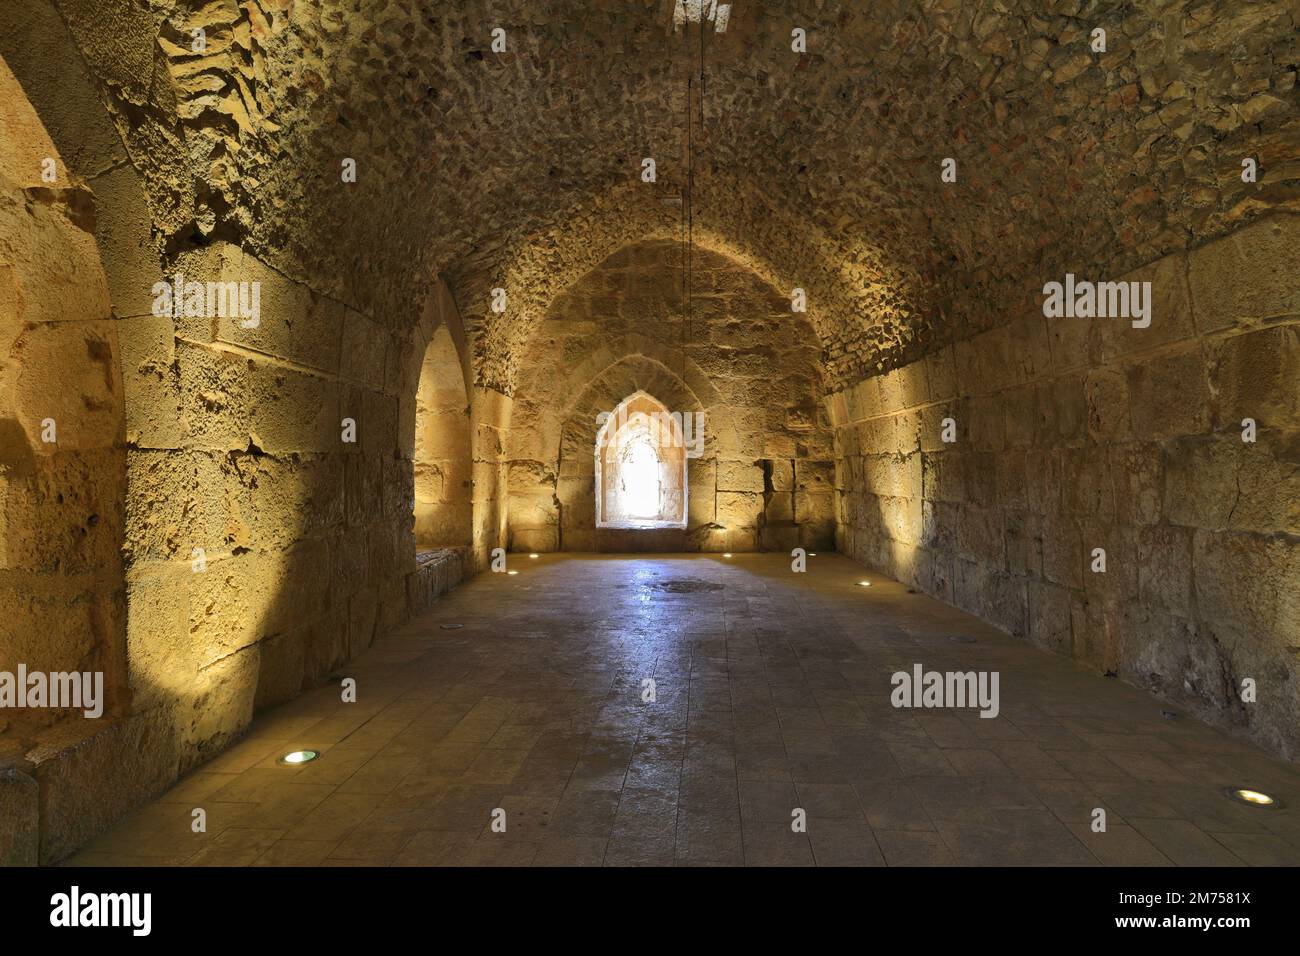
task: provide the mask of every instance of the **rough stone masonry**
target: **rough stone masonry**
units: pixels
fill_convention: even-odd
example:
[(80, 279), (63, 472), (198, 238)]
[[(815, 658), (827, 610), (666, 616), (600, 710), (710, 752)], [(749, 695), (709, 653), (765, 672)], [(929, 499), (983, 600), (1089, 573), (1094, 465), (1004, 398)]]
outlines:
[[(106, 714), (94, 721), (45, 710), (0, 713), (0, 861), (56, 861), (240, 737), (254, 714), (323, 681), (382, 634), (491, 561), (493, 551), (642, 546), (596, 534), (589, 427), (638, 388), (677, 412), (706, 412), (706, 454), (689, 465), (688, 527), (659, 546), (704, 551), (831, 547), (1101, 673), (1114, 673), (1292, 760), (1300, 750), (1300, 509), (1300, 7), (1288, 0), (733, 2), (727, 28), (674, 23), (670, 0), (504, 0), (414, 4), (392, 0), (17, 0), (0, 4), (0, 660), (0, 670), (104, 673)], [(1150, 324), (1042, 314), (1042, 286), (1069, 274), (1094, 282), (1150, 282)], [(154, 284), (179, 274), (199, 283), (257, 283), (259, 320), (153, 309)]]

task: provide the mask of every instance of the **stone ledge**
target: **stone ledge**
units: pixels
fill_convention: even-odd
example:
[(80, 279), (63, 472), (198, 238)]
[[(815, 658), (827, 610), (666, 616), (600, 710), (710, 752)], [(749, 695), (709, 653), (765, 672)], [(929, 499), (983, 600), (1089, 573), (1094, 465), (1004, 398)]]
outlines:
[(466, 548), (446, 548), (417, 552), (415, 558), (416, 568), (406, 576), (408, 614), (414, 614), (434, 603), (437, 599), (460, 584), (466, 575), (468, 561)]

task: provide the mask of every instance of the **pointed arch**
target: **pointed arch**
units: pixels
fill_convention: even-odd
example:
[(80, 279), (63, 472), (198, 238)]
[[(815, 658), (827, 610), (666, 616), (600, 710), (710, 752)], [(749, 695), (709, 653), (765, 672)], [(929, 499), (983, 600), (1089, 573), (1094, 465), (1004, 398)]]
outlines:
[(602, 414), (594, 445), (596, 527), (621, 529), (685, 528), (688, 483), (686, 434), (692, 430), (691, 413), (674, 412), (648, 392), (638, 389), (623, 400), (612, 411)]

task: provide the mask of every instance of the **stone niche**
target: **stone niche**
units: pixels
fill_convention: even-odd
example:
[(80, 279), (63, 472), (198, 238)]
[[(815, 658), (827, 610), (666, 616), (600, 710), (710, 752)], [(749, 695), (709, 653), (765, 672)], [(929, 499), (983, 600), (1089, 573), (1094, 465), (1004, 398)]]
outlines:
[(422, 365), (417, 396), (414, 458), (415, 534), (418, 551), (469, 546), (472, 526), (471, 500), (472, 466), (469, 402), (459, 359), (447, 328), (444, 323), (435, 330)]

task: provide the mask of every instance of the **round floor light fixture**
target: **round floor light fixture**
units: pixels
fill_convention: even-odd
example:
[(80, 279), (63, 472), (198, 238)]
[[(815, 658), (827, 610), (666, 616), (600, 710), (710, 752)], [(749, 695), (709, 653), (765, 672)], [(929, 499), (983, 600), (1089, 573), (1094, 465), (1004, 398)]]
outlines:
[(527, 556), (531, 559), (538, 559), (540, 555), (537, 553), (531, 553)]
[(512, 576), (516, 575), (520, 573), (516, 570), (509, 570), (508, 569), (507, 574)]
[(732, 553), (728, 552), (727, 552), (723, 554), (723, 557), (729, 559), (733, 557)]
[(320, 758), (321, 752), (314, 749), (303, 749), (289, 752), (283, 755), (278, 761), (281, 765), (294, 766), (308, 763)]
[(862, 587), (871, 587), (871, 582), (867, 580), (861, 580), (857, 582), (857, 586)]
[(1279, 808), (1283, 805), (1278, 799), (1264, 792), (1250, 788), (1230, 787), (1224, 792), (1233, 800), (1253, 807), (1275, 809)]

